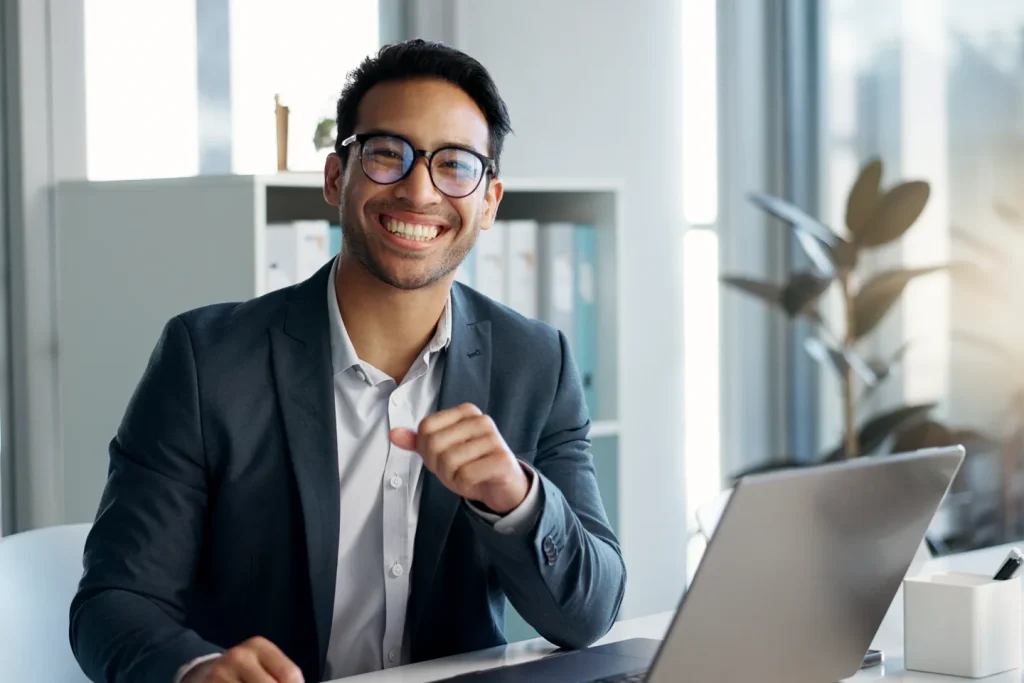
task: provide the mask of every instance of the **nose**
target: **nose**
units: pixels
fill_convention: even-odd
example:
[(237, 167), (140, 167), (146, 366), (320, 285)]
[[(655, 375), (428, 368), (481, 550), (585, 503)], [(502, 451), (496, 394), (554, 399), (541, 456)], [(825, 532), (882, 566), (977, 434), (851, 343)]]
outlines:
[(394, 190), (395, 195), (406, 200), (415, 206), (425, 206), (435, 204), (441, 201), (441, 196), (431, 180), (427, 158), (418, 157), (414, 162), (409, 174), (397, 184)]

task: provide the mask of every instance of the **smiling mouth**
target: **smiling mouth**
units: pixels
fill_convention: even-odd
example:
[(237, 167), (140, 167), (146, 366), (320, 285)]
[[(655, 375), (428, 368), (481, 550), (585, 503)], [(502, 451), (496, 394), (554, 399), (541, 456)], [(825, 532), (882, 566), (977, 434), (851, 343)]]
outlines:
[(424, 242), (430, 242), (447, 232), (449, 228), (445, 226), (412, 223), (397, 220), (381, 213), (379, 220), (384, 229), (390, 233), (408, 240)]

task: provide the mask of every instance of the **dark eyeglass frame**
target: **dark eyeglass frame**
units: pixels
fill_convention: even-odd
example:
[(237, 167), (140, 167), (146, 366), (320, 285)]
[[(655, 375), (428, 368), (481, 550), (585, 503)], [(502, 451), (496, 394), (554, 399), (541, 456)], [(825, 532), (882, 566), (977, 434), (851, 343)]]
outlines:
[[(437, 190), (446, 196), (455, 199), (467, 197), (477, 190), (484, 176), (488, 174), (493, 178), (496, 174), (496, 165), (493, 159), (466, 147), (454, 145), (447, 145), (432, 151), (417, 148), (407, 139), (400, 135), (383, 132), (370, 132), (350, 135), (339, 144), (339, 148), (348, 146), (354, 143), (359, 143), (359, 152), (360, 166), (365, 176), (375, 183), (382, 185), (389, 185), (397, 183), (405, 179), (412, 171), (421, 156), (426, 159), (428, 172), (432, 183)], [(393, 181), (387, 182), (378, 181), (369, 174), (362, 165), (364, 145), (369, 140), (374, 138), (390, 138), (398, 140), (409, 146), (413, 151), (413, 159), (405, 173)], [(447, 150), (456, 150), (471, 154), (480, 160), (482, 164), (482, 171), (476, 183), (471, 190), (461, 195), (453, 195), (446, 192), (439, 187), (433, 177), (432, 158), (439, 153)]]

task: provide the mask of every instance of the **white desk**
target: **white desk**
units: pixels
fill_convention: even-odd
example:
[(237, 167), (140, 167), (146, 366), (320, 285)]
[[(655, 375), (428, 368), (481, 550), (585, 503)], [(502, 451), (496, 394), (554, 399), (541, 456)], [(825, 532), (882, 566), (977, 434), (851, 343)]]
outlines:
[[(526, 662), (541, 658), (555, 649), (548, 641), (537, 639), (497, 648), (346, 678), (344, 683), (426, 683), (478, 670)], [(959, 680), (969, 680), (904, 671), (902, 664), (902, 630), (903, 624), (902, 589), (897, 594), (872, 644), (873, 648), (883, 650), (887, 662), (882, 666), (864, 670), (846, 681), (849, 683), (867, 683), (871, 681), (902, 681), (906, 683), (935, 683)], [(958, 571), (987, 573), (994, 572), (1014, 543), (962, 554), (944, 557), (929, 561), (925, 566), (925, 571)], [(671, 619), (671, 612), (618, 622), (599, 644), (639, 637), (662, 639)], [(987, 683), (1019, 683), (1022, 679), (1020, 670), (983, 679)]]

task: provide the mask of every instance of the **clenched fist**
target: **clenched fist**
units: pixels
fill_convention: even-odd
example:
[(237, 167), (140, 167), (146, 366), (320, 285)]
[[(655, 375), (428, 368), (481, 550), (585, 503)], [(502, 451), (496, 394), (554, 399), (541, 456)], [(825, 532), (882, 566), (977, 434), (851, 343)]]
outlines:
[(449, 490), (466, 499), (480, 503), (497, 514), (506, 514), (520, 505), (529, 491), (530, 481), (525, 470), (507, 446), (491, 418), (483, 414), (476, 406), (468, 403), (430, 415), (420, 423), (417, 431), (401, 428), (390, 430), (391, 441), (400, 448), (416, 452), (422, 457), (424, 464)]
[(300, 669), (274, 644), (262, 637), (254, 637), (234, 647), (215, 659), (204, 662), (192, 670), (183, 678), (182, 683), (303, 683), (303, 676)]

